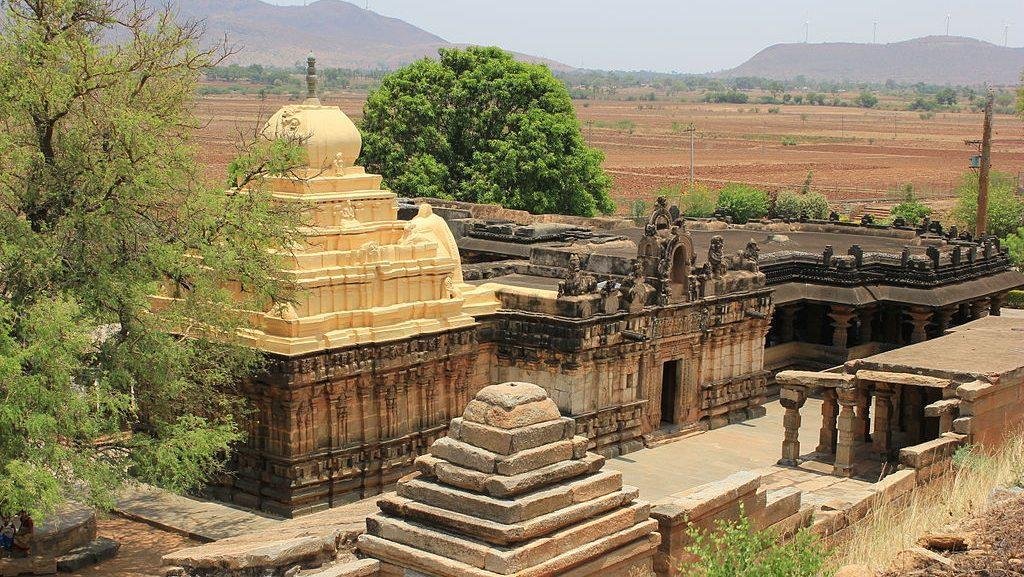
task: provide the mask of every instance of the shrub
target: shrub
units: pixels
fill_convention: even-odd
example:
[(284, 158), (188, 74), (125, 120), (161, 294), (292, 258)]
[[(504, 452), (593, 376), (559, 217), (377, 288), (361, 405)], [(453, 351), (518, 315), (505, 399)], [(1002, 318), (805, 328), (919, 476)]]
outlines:
[(779, 114), (780, 112), (780, 107), (776, 106), (772, 106), (774, 107), (769, 107), (767, 111), (770, 114)]
[(1007, 298), (1005, 305), (1007, 308), (1024, 309), (1024, 290), (1015, 290), (1009, 292)]
[(638, 226), (643, 226), (647, 221), (649, 209), (648, 203), (642, 199), (635, 199), (631, 202), (629, 210), (630, 216)]
[(1020, 270), (1024, 271), (1024, 227), (1019, 227), (1015, 233), (1008, 234), (1002, 241), (1002, 245), (1008, 252), (1014, 266)]
[(797, 141), (794, 137), (790, 136), (783, 136), (780, 143), (784, 146), (797, 146)]
[(773, 531), (753, 531), (749, 519), (741, 510), (740, 520), (736, 521), (717, 520), (715, 524), (715, 530), (710, 533), (691, 527), (686, 531), (692, 542), (685, 551), (698, 559), (694, 562), (682, 564), (679, 568), (680, 575), (690, 577), (816, 577), (822, 573), (827, 557), (826, 552), (816, 536), (806, 529), (801, 530), (791, 539), (782, 542)]
[(718, 194), (717, 208), (732, 218), (734, 222), (742, 224), (752, 219), (762, 218), (767, 215), (769, 204), (768, 194), (764, 191), (745, 184), (731, 184), (722, 188)]
[[(987, 229), (987, 234), (1003, 237), (1015, 232), (1024, 224), (1024, 200), (1016, 195), (1016, 179), (1010, 174), (993, 171), (990, 176)], [(978, 174), (969, 171), (964, 176), (961, 184), (958, 188), (958, 200), (953, 212), (954, 219), (971, 231), (975, 228), (978, 194)]]
[(801, 193), (786, 191), (779, 194), (776, 204), (776, 212), (779, 217), (791, 219), (799, 218), (802, 213), (806, 212), (809, 218), (816, 219), (823, 219), (827, 217), (830, 211), (830, 204), (824, 195), (812, 192), (806, 193)]
[(932, 209), (920, 202), (914, 194), (912, 184), (906, 184), (903, 190), (903, 197), (902, 201), (891, 209), (891, 215), (894, 217), (902, 217), (909, 225), (916, 225), (926, 216), (932, 214)]
[(688, 190), (688, 192), (680, 198), (680, 208), (681, 212), (684, 216), (698, 218), (706, 218), (713, 215), (716, 207), (716, 198), (712, 191), (704, 185), (698, 184)]

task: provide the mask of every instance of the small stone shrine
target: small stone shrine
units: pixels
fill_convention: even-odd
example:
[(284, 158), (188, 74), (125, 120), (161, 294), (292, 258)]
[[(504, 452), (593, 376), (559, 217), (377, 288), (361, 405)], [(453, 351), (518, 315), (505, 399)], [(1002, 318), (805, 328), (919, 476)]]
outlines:
[(649, 518), (649, 504), (637, 500), (638, 490), (623, 486), (620, 472), (601, 470), (605, 458), (586, 451), (587, 438), (574, 435), (575, 422), (563, 416), (542, 387), (526, 383), (507, 383), (483, 388), (467, 406), (463, 416), (452, 421), (448, 437), (437, 440), (416, 462), (417, 471), (398, 481), (397, 493), (388, 493), (379, 502), (381, 513), (367, 518), (367, 533), (359, 538), (360, 551), (382, 561), (381, 575), (449, 577), (514, 575), (580, 577), (589, 575), (643, 577), (653, 576), (653, 557), (660, 541), (656, 521)]

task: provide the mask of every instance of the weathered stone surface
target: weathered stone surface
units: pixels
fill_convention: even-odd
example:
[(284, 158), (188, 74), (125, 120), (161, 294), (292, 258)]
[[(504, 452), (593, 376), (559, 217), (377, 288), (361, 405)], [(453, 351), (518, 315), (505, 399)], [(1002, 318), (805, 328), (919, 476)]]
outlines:
[(809, 371), (786, 370), (779, 373), (776, 377), (776, 381), (781, 385), (807, 387), (813, 388), (826, 387), (848, 388), (858, 379), (855, 375), (840, 373), (828, 373)]
[(477, 393), (474, 399), (509, 411), (516, 407), (541, 401), (548, 400), (548, 393), (541, 387), (531, 383), (517, 382), (508, 382), (486, 387)]
[(498, 461), (495, 469), (498, 474), (508, 476), (516, 475), (532, 471), (562, 461), (573, 459), (577, 448), (582, 441), (584, 448), (588, 440), (582, 437), (571, 440), (559, 441), (516, 453)]
[(379, 574), (380, 568), (380, 561), (373, 559), (359, 559), (333, 565), (312, 573), (308, 572), (303, 574), (303, 577), (375, 577)]
[(551, 484), (592, 471), (593, 467), (598, 460), (603, 463), (604, 458), (596, 455), (590, 454), (583, 459), (558, 462), (538, 469), (517, 475), (509, 476), (490, 475), (484, 484), (484, 490), (489, 494), (496, 497), (510, 497), (524, 493), (544, 485)]
[(186, 549), (168, 554), (162, 558), (163, 564), (195, 568), (236, 570), (257, 568), (282, 567), (318, 560), (322, 561), (333, 557), (336, 552), (334, 544), (314, 535), (264, 543), (249, 541), (234, 541), (227, 543), (216, 542), (200, 547)]
[(950, 552), (955, 551), (965, 551), (969, 548), (966, 536), (962, 534), (950, 533), (931, 533), (921, 537), (917, 542), (918, 546), (934, 551)]
[(561, 415), (554, 401), (549, 399), (516, 406), (508, 410), (473, 399), (467, 406), (463, 416), (464, 420), (488, 425), (499, 428), (508, 429), (518, 428), (559, 419)]
[(566, 418), (513, 429), (503, 429), (458, 418), (453, 420), (449, 433), (451, 437), (498, 454), (507, 455), (520, 451), (532, 449), (546, 444), (568, 439), (573, 436), (573, 419)]
[(61, 572), (74, 572), (87, 566), (92, 565), (111, 558), (116, 555), (120, 547), (119, 542), (103, 537), (98, 537), (86, 545), (76, 548), (57, 558), (57, 569)]

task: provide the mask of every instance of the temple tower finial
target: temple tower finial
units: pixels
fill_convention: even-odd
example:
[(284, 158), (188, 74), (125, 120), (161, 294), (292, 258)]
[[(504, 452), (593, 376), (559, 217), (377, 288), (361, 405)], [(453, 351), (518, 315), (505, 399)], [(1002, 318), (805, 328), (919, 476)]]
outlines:
[(307, 101), (318, 100), (317, 93), (317, 86), (318, 78), (316, 72), (316, 58), (312, 51), (307, 57), (307, 74), (306, 78), (307, 84)]

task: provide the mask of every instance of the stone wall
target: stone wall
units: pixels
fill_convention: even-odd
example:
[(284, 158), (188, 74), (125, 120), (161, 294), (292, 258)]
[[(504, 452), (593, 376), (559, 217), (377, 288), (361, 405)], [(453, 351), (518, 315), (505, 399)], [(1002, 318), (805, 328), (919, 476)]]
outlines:
[(810, 522), (811, 508), (801, 509), (801, 492), (793, 489), (771, 490), (763, 486), (761, 473), (742, 471), (719, 481), (699, 486), (654, 503), (651, 516), (658, 521), (662, 538), (655, 561), (655, 569), (661, 577), (678, 575), (678, 566), (691, 560), (685, 549), (692, 543), (689, 532), (692, 528), (701, 531), (715, 531), (717, 521), (737, 521), (742, 514), (748, 516), (754, 530), (772, 529), (782, 536), (791, 535)]
[(1008, 433), (1021, 430), (1024, 425), (1024, 375), (1009, 374), (1002, 376), (994, 382), (975, 381), (959, 386), (956, 393), (959, 398), (959, 417), (953, 421), (954, 431), (968, 436), (971, 443), (992, 447), (1001, 444)]
[(250, 441), (236, 452), (233, 474), (211, 490), (217, 498), (288, 517), (310, 513), (378, 494), (411, 469), (412, 461), (436, 439), (445, 436), (449, 420), (459, 414), (475, 393), (490, 383), (491, 347), (477, 341), (474, 328), (393, 342), (273, 360), (267, 374), (247, 384), (247, 394), (258, 410), (250, 432)]

